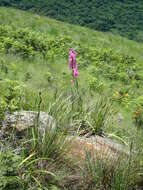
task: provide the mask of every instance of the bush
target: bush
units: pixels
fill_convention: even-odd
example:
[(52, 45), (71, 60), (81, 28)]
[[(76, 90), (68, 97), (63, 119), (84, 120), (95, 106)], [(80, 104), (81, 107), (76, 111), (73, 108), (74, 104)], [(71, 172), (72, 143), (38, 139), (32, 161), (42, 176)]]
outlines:
[(3, 53), (7, 53), (18, 54), (24, 58), (32, 58), (36, 56), (43, 58), (50, 57), (51, 58), (52, 53), (58, 55), (62, 53), (64, 56), (66, 51), (67, 52), (70, 47), (71, 47), (72, 43), (71, 39), (68, 37), (61, 37), (60, 39), (54, 40), (50, 40), (46, 37), (48, 36), (41, 35), (28, 29), (29, 28), (23, 29), (21, 28), (17, 29), (14, 27), (9, 26), (5, 26), (1, 25), (0, 28), (0, 37), (1, 41), (0, 46), (0, 51)]
[(102, 93), (105, 87), (105, 84), (104, 83), (99, 81), (100, 80), (94, 77), (91, 78), (91, 76), (88, 81), (89, 87), (91, 91), (96, 92), (97, 90), (98, 93)]
[(18, 189), (16, 190), (22, 189), (22, 185), (20, 181), (20, 180), (19, 176), (18, 178), (19, 172), (18, 166), (21, 160), (21, 157), (16, 155), (13, 153), (9, 151), (7, 152), (0, 152), (0, 189), (5, 190), (10, 189), (8, 190)]

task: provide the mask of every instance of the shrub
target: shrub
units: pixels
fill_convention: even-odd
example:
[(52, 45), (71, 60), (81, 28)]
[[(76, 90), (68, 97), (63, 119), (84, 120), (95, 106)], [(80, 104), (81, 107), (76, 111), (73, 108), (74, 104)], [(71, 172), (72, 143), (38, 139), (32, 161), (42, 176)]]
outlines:
[(105, 84), (104, 83), (99, 81), (100, 80), (94, 77), (91, 78), (91, 76), (88, 81), (89, 86), (90, 90), (94, 92), (97, 91), (98, 93), (102, 93), (105, 87)]
[(16, 155), (13, 153), (9, 151), (7, 152), (0, 152), (0, 189), (5, 190), (10, 189), (8, 190), (18, 189), (16, 190), (22, 189), (22, 185), (20, 181), (20, 178), (18, 177), (19, 173), (18, 166), (21, 160), (21, 157)]

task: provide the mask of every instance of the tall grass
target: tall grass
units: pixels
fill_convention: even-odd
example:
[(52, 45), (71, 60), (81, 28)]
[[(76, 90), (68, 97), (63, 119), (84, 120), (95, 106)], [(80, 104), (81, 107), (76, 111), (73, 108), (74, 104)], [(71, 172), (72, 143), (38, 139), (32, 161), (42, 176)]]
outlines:
[(86, 160), (84, 168), (82, 172), (84, 179), (88, 182), (87, 185), (87, 189), (94, 189), (105, 190), (109, 189), (114, 190), (134, 190), (138, 188), (138, 184), (141, 180), (142, 182), (142, 177), (140, 175), (141, 170), (142, 172), (142, 167), (140, 161), (142, 160), (141, 155), (139, 156), (139, 151), (138, 149), (136, 153), (133, 152), (132, 146), (131, 144), (130, 151), (130, 155), (123, 157), (119, 155), (116, 155), (116, 159), (114, 156), (111, 161), (111, 159), (110, 155), (106, 157), (106, 159), (101, 156), (100, 160), (98, 156), (98, 159), (95, 153), (92, 154), (92, 155), (87, 152), (86, 153)]

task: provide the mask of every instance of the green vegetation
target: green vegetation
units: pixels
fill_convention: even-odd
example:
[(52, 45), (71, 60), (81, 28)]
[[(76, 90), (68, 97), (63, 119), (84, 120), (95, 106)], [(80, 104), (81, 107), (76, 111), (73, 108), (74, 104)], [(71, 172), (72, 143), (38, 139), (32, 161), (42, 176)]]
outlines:
[(11, 6), (26, 10), (30, 10), (43, 15), (49, 16), (53, 18), (71, 23), (89, 27), (97, 30), (106, 32), (111, 31), (119, 34), (131, 39), (138, 41), (143, 41), (143, 34), (142, 36), (143, 28), (143, 18), (142, 14), (143, 6), (143, 1), (125, 0), (91, 0), (90, 2), (87, 0), (82, 1), (80, 0), (71, 0), (73, 1), (62, 0), (58, 1), (54, 0), (43, 0), (39, 1), (35, 0), (30, 1), (28, 0), (20, 0), (22, 1), (14, 0), (1, 0), (0, 5), (3, 6)]
[[(134, 190), (141, 181), (142, 175), (142, 147), (143, 101), (142, 90), (143, 78), (142, 66), (143, 56), (142, 58), (143, 45), (109, 33), (106, 34), (77, 26), (67, 24), (14, 9), (0, 8), (0, 106), (0, 119), (2, 122), (5, 112), (12, 112), (18, 110), (23, 110), (44, 111), (50, 114), (56, 121), (57, 129), (54, 131), (50, 130), (45, 133), (44, 138), (39, 131), (38, 118), (35, 127), (29, 130), (21, 140), (16, 136), (15, 131), (10, 129), (7, 133), (8, 137), (0, 142), (0, 147), (2, 151), (0, 153), (0, 186), (1, 190), (14, 189), (22, 190), (27, 189), (51, 190), (58, 189), (72, 190), (77, 189), (89, 190), (88, 189)], [(74, 161), (67, 157), (70, 147), (65, 139), (70, 133), (80, 135), (86, 134), (91, 135), (97, 134), (113, 137), (130, 147), (130, 156), (126, 160), (119, 158), (119, 160), (111, 166), (102, 160), (98, 162), (87, 151), (87, 158), (83, 166), (79, 167)], [(69, 48), (74, 48), (77, 53), (77, 59), (79, 71), (78, 86), (71, 82), (72, 76), (68, 68), (68, 52)], [(118, 114), (123, 114), (123, 121), (119, 122)], [(17, 145), (19, 151), (17, 155)]]

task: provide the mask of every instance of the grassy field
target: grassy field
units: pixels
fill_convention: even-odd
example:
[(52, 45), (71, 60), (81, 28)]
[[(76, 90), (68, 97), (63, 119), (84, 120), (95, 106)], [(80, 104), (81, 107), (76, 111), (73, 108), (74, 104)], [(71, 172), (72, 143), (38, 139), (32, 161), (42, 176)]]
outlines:
[[(68, 126), (74, 126), (75, 122), (78, 126), (83, 121), (87, 121), (87, 131), (92, 130), (93, 134), (97, 134), (109, 136), (129, 146), (133, 143), (137, 146), (141, 147), (142, 139), (142, 132), (143, 118), (142, 114), (143, 104), (142, 88), (143, 80), (142, 62), (143, 60), (143, 44), (132, 41), (119, 36), (114, 35), (110, 33), (104, 33), (73, 25), (68, 24), (44, 17), (17, 10), (0, 7), (0, 50), (1, 54), (0, 61), (0, 102), (1, 120), (5, 111), (12, 111), (24, 109), (27, 110), (38, 110), (39, 95), (42, 97), (42, 103), (40, 109), (51, 114), (57, 120), (57, 124), (63, 129)], [(77, 60), (79, 67), (78, 90), (72, 82), (72, 75), (68, 68), (68, 52), (69, 48), (74, 48), (77, 52)], [(110, 120), (105, 122), (106, 113), (104, 116), (105, 107), (98, 106), (97, 101), (101, 106), (103, 100), (108, 109), (108, 99), (112, 104), (112, 112), (108, 112), (107, 115), (111, 115)], [(92, 104), (94, 109), (88, 113)], [(38, 94), (42, 91), (42, 95)], [(69, 109), (65, 109), (66, 105)], [(124, 188), (120, 187), (116, 190)], [(91, 122), (89, 127), (88, 122)]]

